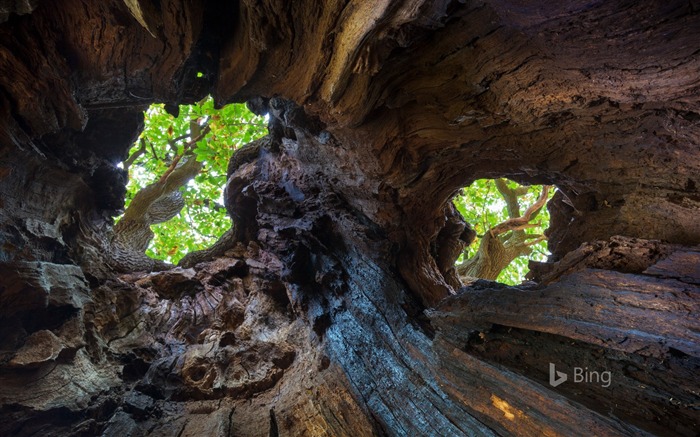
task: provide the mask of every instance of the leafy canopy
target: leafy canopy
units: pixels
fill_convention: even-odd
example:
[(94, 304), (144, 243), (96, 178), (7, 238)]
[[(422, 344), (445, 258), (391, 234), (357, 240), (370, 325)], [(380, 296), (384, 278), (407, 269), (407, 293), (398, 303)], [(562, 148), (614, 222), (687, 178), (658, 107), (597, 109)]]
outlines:
[[(506, 202), (496, 187), (494, 179), (481, 179), (476, 181), (470, 186), (462, 190), (460, 194), (453, 199), (454, 204), (466, 221), (471, 224), (479, 237), (466, 249), (457, 261), (458, 264), (475, 256), (482, 238), (485, 232), (510, 218)], [(497, 279), (500, 282), (512, 285), (522, 283), (528, 270), (528, 260), (541, 261), (546, 261), (548, 254), (546, 239), (529, 246), (532, 250), (529, 256), (517, 256), (507, 267), (502, 270)], [(549, 225), (550, 216), (547, 208), (542, 208), (536, 216), (536, 225), (522, 230), (529, 236), (533, 238), (542, 234)], [(534, 203), (540, 195), (543, 187), (539, 185), (534, 185), (521, 188), (527, 192), (517, 197), (522, 210)], [(506, 180), (508, 188), (515, 190), (523, 187), (514, 181)]]
[(155, 236), (146, 252), (151, 257), (176, 264), (187, 252), (204, 249), (214, 243), (231, 225), (223, 204), (223, 188), (225, 184), (228, 161), (237, 148), (266, 134), (266, 120), (250, 112), (244, 104), (231, 104), (215, 110), (213, 99), (209, 97), (193, 105), (180, 105), (178, 118), (167, 113), (162, 104), (154, 104), (145, 112), (145, 127), (137, 142), (133, 145), (126, 163), (129, 173), (126, 207), (140, 189), (155, 181), (165, 173), (175, 157), (183, 154), (183, 146), (207, 126), (211, 129), (196, 145), (194, 152), (197, 160), (204, 163), (204, 167), (198, 175), (181, 189), (186, 204), (180, 213), (170, 221), (152, 226)]

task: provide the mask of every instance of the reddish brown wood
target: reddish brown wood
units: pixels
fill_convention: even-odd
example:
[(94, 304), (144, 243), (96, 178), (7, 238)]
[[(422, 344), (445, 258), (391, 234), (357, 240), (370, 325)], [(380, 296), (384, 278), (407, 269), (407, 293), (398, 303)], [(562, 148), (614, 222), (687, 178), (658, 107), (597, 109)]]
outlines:
[[(698, 279), (700, 139), (700, 6), (693, 2), (510, 1), (250, 1), (230, 2), (138, 1), (145, 15), (139, 24), (122, 1), (0, 2), (0, 419), (1, 435), (488, 435), (501, 434), (696, 435), (698, 428)], [(101, 244), (123, 204), (126, 175), (117, 167), (142, 127), (142, 111), (153, 101), (175, 104), (195, 101), (212, 92), (219, 104), (249, 100), (257, 111), (270, 113), (270, 136), (231, 166), (225, 195), (239, 242), (222, 257), (185, 269), (117, 275), (107, 266)], [(533, 267), (533, 284), (517, 288), (482, 282), (460, 290), (450, 264), (463, 236), (448, 203), (452, 194), (482, 176), (556, 185), (559, 191), (548, 205), (553, 218), (548, 231), (552, 262)], [(612, 370), (612, 387), (589, 384), (548, 385), (549, 362), (568, 372), (575, 366)]]

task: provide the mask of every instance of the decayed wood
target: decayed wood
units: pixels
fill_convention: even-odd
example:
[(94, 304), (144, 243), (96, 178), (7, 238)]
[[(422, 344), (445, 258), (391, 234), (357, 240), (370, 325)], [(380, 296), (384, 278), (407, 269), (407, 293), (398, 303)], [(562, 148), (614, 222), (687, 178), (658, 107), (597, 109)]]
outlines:
[[(465, 354), (464, 360), (478, 364), (480, 360), (511, 370), (599, 413), (646, 429), (657, 434), (690, 435), (698, 425), (697, 407), (699, 383), (693, 375), (700, 363), (700, 333), (698, 286), (671, 275), (663, 279), (601, 270), (585, 269), (566, 276), (556, 283), (541, 288), (519, 289), (497, 287), (486, 283), (477, 289), (465, 289), (463, 294), (449, 298), (430, 315), (442, 339), (445, 353)], [(609, 387), (598, 381), (572, 383), (574, 367), (597, 372), (611, 372)], [(548, 387), (550, 362), (569, 375), (570, 381), (554, 389)], [(556, 402), (550, 401), (534, 402), (545, 408)], [(664, 424), (648, 422), (666, 416)], [(519, 390), (520, 383), (513, 383), (511, 390)], [(481, 374), (472, 368), (469, 372)]]
[(645, 270), (645, 274), (666, 278), (674, 278), (686, 283), (700, 285), (700, 249), (686, 248), (682, 249), (678, 248), (666, 258), (656, 263)]
[[(134, 18), (124, 0), (65, 0), (16, 8), (0, 26), (0, 347), (0, 434), (7, 435), (349, 435), (644, 434), (693, 435), (697, 429), (697, 271), (700, 111), (697, 7), (685, 1), (589, 2), (484, 1), (480, 3), (412, 0), (372, 3), (263, 0), (234, 2), (140, 1), (148, 30)], [(154, 100), (172, 105), (198, 100), (211, 91), (219, 104), (250, 99), (255, 110), (269, 112), (271, 135), (231, 165), (225, 203), (234, 218), (237, 245), (218, 258), (190, 268), (114, 276), (100, 247), (123, 203), (126, 175), (117, 166), (143, 126), (143, 110)], [(482, 176), (556, 185), (560, 191), (548, 205), (553, 219), (548, 233), (553, 262), (532, 269), (539, 286), (516, 288), (481, 282), (460, 290), (449, 260), (470, 236), (447, 203), (456, 191)], [(614, 390), (593, 384), (548, 385), (548, 363), (567, 373), (575, 366), (612, 370)]]

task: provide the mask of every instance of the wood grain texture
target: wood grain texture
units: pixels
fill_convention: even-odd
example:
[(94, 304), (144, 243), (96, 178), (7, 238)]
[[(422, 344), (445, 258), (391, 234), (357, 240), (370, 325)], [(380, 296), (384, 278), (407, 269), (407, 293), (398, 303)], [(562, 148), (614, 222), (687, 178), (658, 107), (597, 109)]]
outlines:
[[(568, 0), (552, 4), (526, 0), (364, 2), (360, 1), (138, 1), (149, 16), (147, 30), (132, 16), (123, 0), (0, 3), (0, 419), (1, 435), (244, 435), (696, 435), (698, 428), (698, 273), (700, 157), (700, 6), (691, 0), (611, 2)], [(211, 92), (218, 105), (249, 100), (258, 113), (269, 112), (270, 135), (231, 163), (224, 195), (236, 236), (214, 259), (199, 258), (185, 269), (117, 274), (109, 266), (100, 242), (113, 231), (113, 218), (123, 208), (126, 174), (117, 166), (143, 127), (143, 110), (154, 101), (172, 105), (197, 101)], [(477, 178), (500, 178), (555, 185), (559, 190), (550, 203), (549, 262), (533, 266), (532, 282), (518, 288), (484, 281), (460, 288), (450, 261), (464, 241), (449, 198)], [(612, 373), (611, 385), (567, 382), (554, 388), (548, 382), (549, 363), (571, 375), (575, 366)]]

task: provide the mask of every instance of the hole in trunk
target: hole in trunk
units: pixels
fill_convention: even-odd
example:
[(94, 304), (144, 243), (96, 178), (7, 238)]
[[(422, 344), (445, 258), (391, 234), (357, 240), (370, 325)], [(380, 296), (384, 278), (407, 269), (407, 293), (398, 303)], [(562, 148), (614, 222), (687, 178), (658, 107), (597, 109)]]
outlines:
[(466, 247), (456, 262), (456, 270), (463, 283), (473, 282), (475, 278), (493, 280), (512, 285), (521, 284), (529, 270), (528, 265), (529, 261), (545, 261), (549, 255), (546, 238), (543, 232), (549, 227), (549, 214), (546, 207), (546, 203), (553, 193), (553, 187), (538, 185), (522, 185), (506, 179), (480, 179), (465, 189), (452, 200), (460, 213), (476, 232), (477, 237), (473, 243)]
[(146, 254), (150, 257), (175, 264), (187, 253), (209, 247), (230, 228), (231, 223), (224, 206), (223, 193), (229, 160), (235, 150), (267, 133), (267, 120), (249, 111), (244, 104), (232, 104), (215, 110), (212, 98), (208, 97), (192, 105), (181, 105), (177, 108), (155, 103), (145, 113), (145, 128), (121, 165), (129, 172), (125, 211), (115, 226), (115, 234), (121, 235), (127, 249)]

